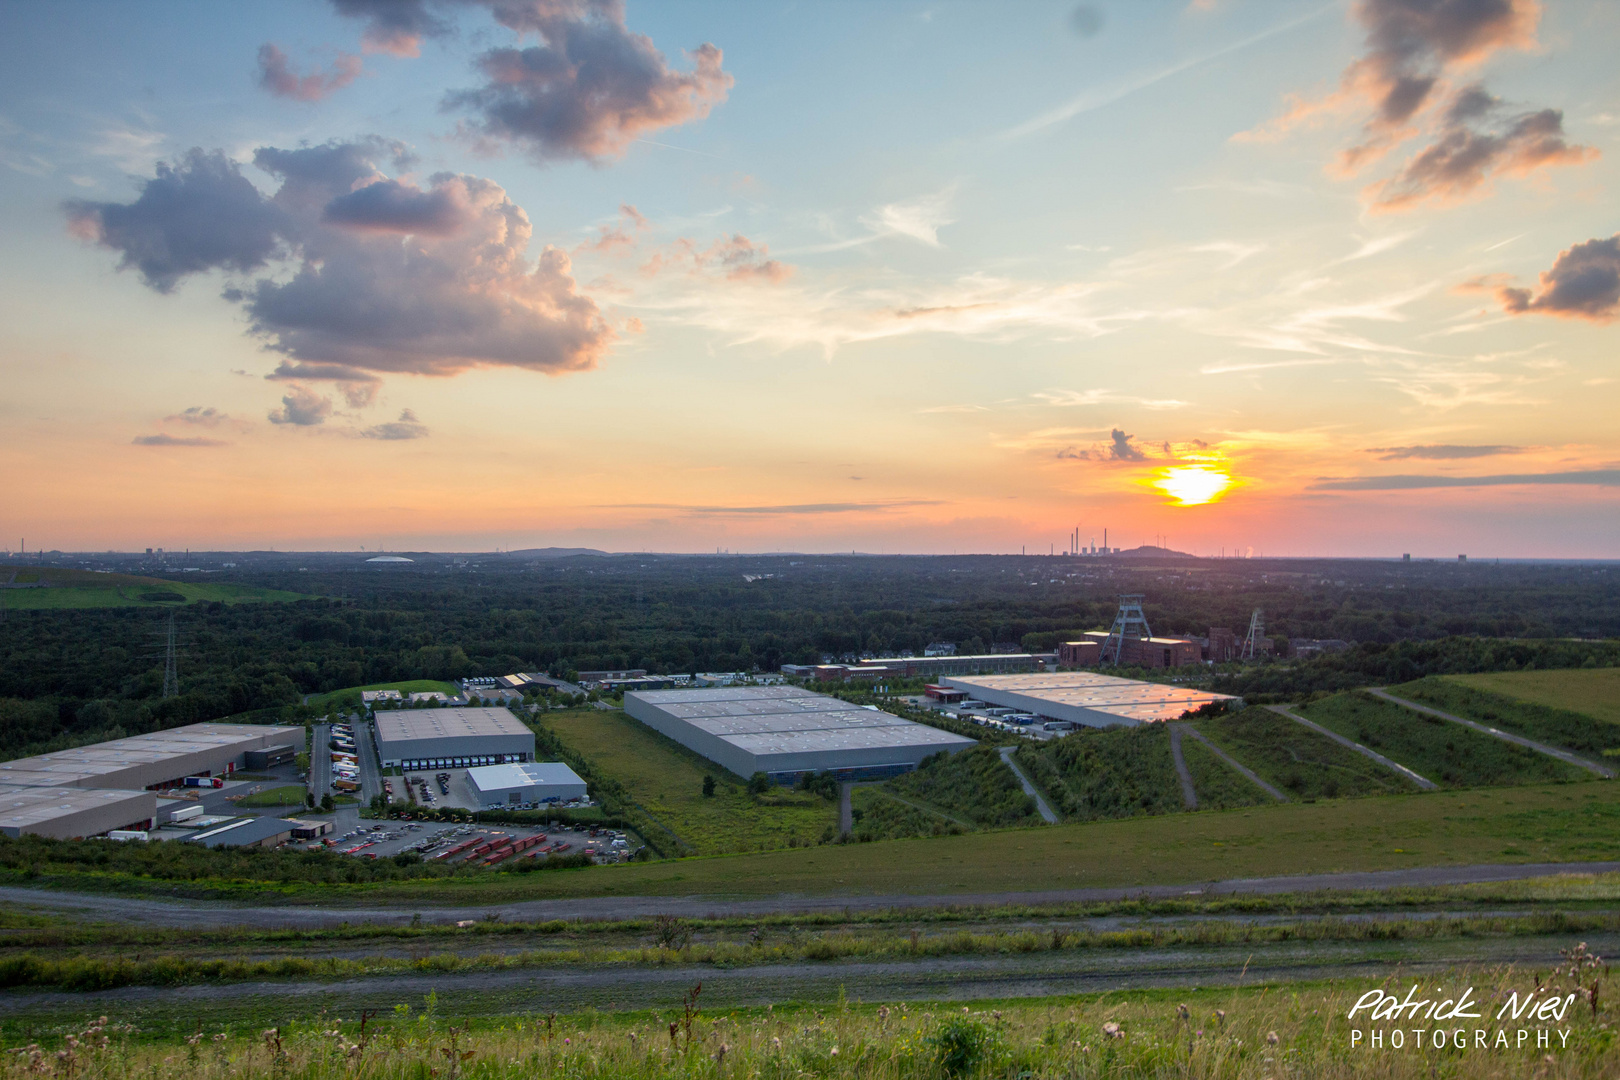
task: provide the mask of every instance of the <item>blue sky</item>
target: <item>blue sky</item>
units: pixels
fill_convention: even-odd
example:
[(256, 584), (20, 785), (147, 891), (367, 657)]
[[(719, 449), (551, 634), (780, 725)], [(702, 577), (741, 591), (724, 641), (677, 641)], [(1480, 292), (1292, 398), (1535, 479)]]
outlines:
[[(35, 547), (486, 547), (581, 543), (616, 549), (1043, 550), (1079, 526), (1083, 538), (1284, 554), (1620, 556), (1613, 281), (1620, 272), (1613, 188), (1620, 120), (1619, 9), (1607, 4), (1372, 0), (1355, 3), (615, 4), (562, 0), (422, 1), (393, 8), (426, 19), (415, 57), (382, 48), (365, 0), (267, 4), (0, 4), (0, 365), (0, 442), (16, 482), (4, 525)], [(566, 55), (573, 75), (518, 85), (573, 127), (503, 128), (495, 63)], [(1176, 469), (1225, 478), (1219, 498), (1186, 506), (1166, 493)], [(311, 151), (346, 146), (341, 177)], [(594, 77), (618, 94), (610, 108), (587, 92)]]

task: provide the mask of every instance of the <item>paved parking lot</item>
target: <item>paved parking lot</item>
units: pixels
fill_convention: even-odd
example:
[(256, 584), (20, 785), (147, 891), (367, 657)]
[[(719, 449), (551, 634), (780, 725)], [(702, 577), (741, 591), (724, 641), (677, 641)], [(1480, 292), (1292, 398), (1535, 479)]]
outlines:
[[(429, 861), (440, 861), (452, 864), (480, 863), (504, 844), (529, 840), (531, 846), (500, 861), (509, 862), (529, 858), (545, 858), (552, 854), (573, 855), (588, 851), (607, 859), (616, 859), (629, 851), (629, 839), (608, 830), (598, 830), (595, 837), (587, 827), (536, 828), (503, 824), (483, 825), (390, 820), (382, 823), (363, 820), (352, 831), (332, 837), (332, 850), (361, 857), (387, 858), (402, 853), (414, 853)], [(614, 847), (615, 839), (625, 840), (622, 846)], [(491, 849), (479, 850), (485, 843), (494, 844)]]

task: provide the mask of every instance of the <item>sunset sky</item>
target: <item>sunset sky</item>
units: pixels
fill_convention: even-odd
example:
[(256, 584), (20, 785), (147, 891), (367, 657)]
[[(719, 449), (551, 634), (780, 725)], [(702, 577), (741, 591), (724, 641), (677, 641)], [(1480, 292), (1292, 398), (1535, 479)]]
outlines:
[(477, 550), (555, 545), (665, 551), (1019, 552), (1081, 541), (1274, 555), (1620, 558), (1620, 4), (1579, 0), (1198, 0), (1068, 3), (619, 3), (588, 0), (307, 0), (129, 4), (0, 0), (0, 449), (6, 464), (0, 547)]

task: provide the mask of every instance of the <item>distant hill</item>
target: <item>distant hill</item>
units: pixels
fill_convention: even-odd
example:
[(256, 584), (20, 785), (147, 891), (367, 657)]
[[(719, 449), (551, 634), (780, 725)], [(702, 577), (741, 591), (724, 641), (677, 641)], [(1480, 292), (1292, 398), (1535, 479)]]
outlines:
[(1117, 552), (1117, 558), (1140, 560), (1144, 559), (1165, 560), (1198, 560), (1199, 556), (1154, 545), (1143, 545), (1135, 549)]
[(500, 553), (505, 557), (524, 559), (554, 559), (578, 556), (608, 556), (608, 552), (596, 549), (577, 548), (547, 547), (545, 548), (523, 549)]

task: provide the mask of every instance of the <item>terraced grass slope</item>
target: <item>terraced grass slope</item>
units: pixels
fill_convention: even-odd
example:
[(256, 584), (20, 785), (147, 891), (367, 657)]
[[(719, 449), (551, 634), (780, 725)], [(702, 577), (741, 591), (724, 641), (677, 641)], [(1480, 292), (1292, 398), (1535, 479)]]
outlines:
[[(622, 713), (591, 709), (546, 714), (542, 724), (602, 772), (622, 784), (647, 813), (703, 855), (765, 850), (820, 841), (829, 827), (836, 828), (837, 806), (821, 796), (779, 787), (762, 796), (749, 795), (740, 779)], [(715, 778), (715, 793), (709, 797), (702, 794), (705, 775)]]
[(1352, 739), (1413, 770), (1437, 784), (1448, 787), (1521, 784), (1577, 779), (1577, 769), (1543, 754), (1474, 731), (1455, 723), (1422, 714), (1357, 691), (1333, 696), (1299, 709), (1301, 714), (1327, 728)]
[(1575, 713), (1620, 725), (1620, 668), (1593, 668), (1587, 669), (1537, 670), (1442, 677), (1441, 681), (1512, 699), (1519, 702)]
[(1229, 754), (1291, 797), (1306, 799), (1349, 797), (1406, 792), (1415, 789), (1408, 781), (1369, 759), (1289, 719), (1260, 708), (1249, 708), (1240, 712), (1197, 721), (1197, 728)]
[(1555, 746), (1590, 755), (1620, 756), (1620, 725), (1564, 708), (1510, 698), (1484, 689), (1461, 678), (1432, 677), (1388, 688), (1392, 694)]
[(905, 801), (877, 787), (863, 785), (852, 791), (853, 838), (859, 842), (961, 834), (969, 829), (941, 813), (933, 812), (911, 801)]
[(1182, 740), (1183, 757), (1193, 781), (1200, 809), (1226, 809), (1256, 805), (1273, 800), (1246, 778), (1237, 773), (1198, 740), (1189, 737)]
[(1040, 820), (1033, 800), (1027, 796), (994, 747), (976, 746), (954, 754), (942, 752), (925, 759), (916, 770), (889, 781), (887, 786), (898, 794), (921, 800), (980, 826), (1001, 827), (1035, 823)]
[(1054, 809), (1066, 820), (1084, 821), (1174, 812), (1185, 809), (1169, 743), (1169, 730), (1162, 725), (1146, 725), (1132, 728), (1087, 729), (1044, 744), (1023, 745), (1018, 751), (1016, 760), (1047, 795)]

